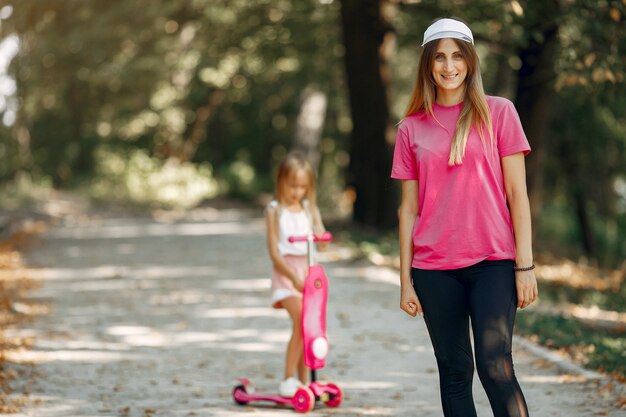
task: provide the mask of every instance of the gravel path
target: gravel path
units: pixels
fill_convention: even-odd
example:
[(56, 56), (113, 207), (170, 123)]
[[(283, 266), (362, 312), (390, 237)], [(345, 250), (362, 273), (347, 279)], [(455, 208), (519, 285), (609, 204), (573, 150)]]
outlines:
[[(15, 388), (30, 392), (29, 405), (18, 416), (62, 417), (123, 416), (211, 416), (220, 417), (293, 415), (291, 409), (271, 406), (235, 406), (230, 395), (238, 377), (247, 376), (262, 390), (274, 391), (282, 374), (284, 348), (289, 335), (289, 321), (285, 312), (269, 308), (269, 262), (265, 251), (264, 226), (259, 214), (233, 210), (203, 210), (174, 221), (118, 216), (84, 218), (51, 228), (26, 258), (43, 285), (29, 293), (30, 302), (45, 303), (51, 310), (8, 336), (34, 337), (31, 351), (14, 352), (7, 358), (23, 368), (25, 363), (37, 362), (31, 377)], [(395, 271), (342, 259), (340, 249), (333, 245), (324, 257), (331, 288), (328, 310), (328, 325), (331, 350), (328, 366), (320, 372), (322, 378), (336, 383), (346, 392), (343, 406), (333, 409), (318, 405), (310, 416), (441, 416), (435, 363), (423, 320), (410, 318), (397, 308), (398, 289)], [(624, 416), (626, 412), (614, 409), (614, 383), (591, 373), (581, 374), (566, 361), (558, 365), (527, 341), (516, 342), (516, 369), (534, 417)], [(492, 416), (477, 378), (474, 386), (480, 416)]]

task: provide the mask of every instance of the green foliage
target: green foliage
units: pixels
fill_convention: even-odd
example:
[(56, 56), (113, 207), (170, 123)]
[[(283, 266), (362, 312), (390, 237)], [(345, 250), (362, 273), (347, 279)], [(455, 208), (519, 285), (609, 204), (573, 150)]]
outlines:
[(196, 206), (200, 201), (217, 196), (219, 189), (218, 184), (212, 173), (212, 167), (208, 164), (181, 163), (174, 160), (163, 161), (149, 155), (145, 151), (138, 149), (127, 155), (104, 148), (100, 148), (96, 153), (98, 163), (96, 169), (96, 177), (91, 181), (87, 190), (91, 198), (109, 203), (122, 202), (128, 202), (139, 205), (147, 205), (156, 204), (168, 207), (179, 207), (186, 208)]
[[(6, 33), (17, 32), (20, 36), (23, 53), (14, 60), (11, 71), (18, 81), (22, 103), (19, 124), (31, 131), (33, 162), (24, 168), (49, 176), (59, 185), (69, 186), (76, 178), (93, 175), (93, 157), (100, 143), (132, 149), (141, 149), (158, 158), (210, 163), (231, 182), (229, 167), (243, 149), (248, 152), (250, 164), (266, 186), (272, 168), (284, 149), (291, 148), (294, 121), (299, 109), (300, 92), (308, 85), (321, 89), (330, 99), (328, 115), (331, 120), (347, 113), (345, 102), (340, 96), (343, 79), (339, 30), (335, 20), (338, 4), (323, 4), (317, 1), (258, 1), (242, 2), (220, 1), (88, 1), (41, 2), (36, 0), (3, 1), (13, 7), (13, 14), (2, 26)], [(329, 122), (323, 135), (340, 144), (345, 140), (345, 133)]]
[(559, 210), (563, 217), (560, 221), (554, 216), (544, 223), (544, 227), (551, 223), (551, 228), (569, 218), (570, 228), (557, 235), (565, 242), (574, 235), (579, 238), (573, 242), (580, 242), (582, 236), (575, 218), (578, 205), (582, 199), (589, 220), (594, 246), (592, 255), (606, 266), (618, 266), (626, 256), (626, 230), (624, 223), (626, 191), (618, 189), (626, 176), (626, 114), (621, 110), (626, 103), (626, 84), (618, 84), (612, 92), (621, 91), (619, 95), (587, 95), (584, 87), (576, 86), (565, 88), (558, 97), (554, 112), (553, 134), (557, 139), (548, 144), (549, 154), (554, 156), (546, 163), (547, 178), (546, 185), (555, 202), (561, 206)]
[(0, 209), (7, 210), (17, 210), (30, 208), (38, 205), (46, 201), (48, 197), (53, 191), (53, 187), (49, 180), (33, 178), (29, 175), (25, 173), (21, 173), (12, 181), (4, 184), (0, 189)]

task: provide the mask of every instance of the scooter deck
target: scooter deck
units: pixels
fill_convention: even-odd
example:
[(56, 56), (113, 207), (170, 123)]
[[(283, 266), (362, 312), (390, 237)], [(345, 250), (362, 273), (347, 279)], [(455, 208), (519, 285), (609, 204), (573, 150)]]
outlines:
[(305, 280), (303, 295), (302, 326), (303, 330), (304, 354), (304, 361), (306, 366), (313, 370), (321, 368), (325, 366), (326, 358), (326, 353), (321, 357), (317, 357), (314, 353), (314, 344), (317, 344), (317, 350), (319, 353), (320, 345), (327, 351), (328, 345), (326, 334), (326, 308), (328, 296), (328, 281), (324, 269), (321, 265), (314, 265), (309, 267), (309, 272)]

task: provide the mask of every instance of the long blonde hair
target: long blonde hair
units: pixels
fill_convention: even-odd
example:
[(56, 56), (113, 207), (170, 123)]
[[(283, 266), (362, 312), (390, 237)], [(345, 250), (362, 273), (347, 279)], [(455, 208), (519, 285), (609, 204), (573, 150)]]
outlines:
[(301, 152), (294, 151), (291, 152), (283, 159), (279, 165), (276, 177), (275, 198), (279, 203), (282, 203), (284, 195), (284, 188), (290, 176), (298, 170), (304, 171), (308, 180), (306, 198), (308, 202), (309, 209), (316, 209), (316, 177), (315, 172), (311, 164)]
[[(492, 152), (494, 145), (493, 132), (490, 113), (484, 92), (480, 70), (479, 58), (472, 44), (456, 39), (452, 39), (458, 46), (467, 64), (468, 70), (464, 85), (465, 86), (463, 107), (458, 120), (451, 145), (448, 165), (453, 166), (462, 164), (467, 141), (471, 128), (476, 128), (482, 141), (485, 146), (485, 128), (488, 134)], [(415, 84), (410, 101), (405, 113), (405, 118), (415, 113), (424, 111), (436, 119), (434, 115), (433, 108), (436, 97), (436, 83), (432, 75), (435, 56), (440, 39), (426, 43), (419, 61)]]

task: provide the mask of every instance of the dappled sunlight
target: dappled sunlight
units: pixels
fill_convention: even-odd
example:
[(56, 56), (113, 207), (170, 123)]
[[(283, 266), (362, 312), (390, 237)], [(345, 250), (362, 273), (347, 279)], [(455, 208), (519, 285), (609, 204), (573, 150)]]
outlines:
[(34, 279), (51, 280), (78, 280), (93, 279), (136, 278), (148, 279), (161, 278), (170, 278), (199, 277), (217, 275), (218, 268), (211, 266), (158, 266), (132, 267), (120, 265), (100, 265), (92, 267), (29, 269), (27, 274)]
[(542, 304), (533, 307), (533, 310), (544, 314), (548, 314), (558, 316), (573, 317), (581, 321), (598, 328), (603, 328), (617, 332), (624, 332), (626, 329), (626, 312), (608, 311), (601, 309), (597, 306), (591, 306), (589, 307), (577, 304), (567, 303), (560, 303), (556, 305)]
[(265, 278), (257, 278), (237, 280), (233, 279), (229, 280), (220, 280), (215, 283), (215, 287), (219, 289), (239, 290), (246, 291), (262, 291), (267, 292), (269, 287), (270, 281), (269, 277)]
[(351, 413), (355, 414), (359, 416), (390, 416), (397, 417), (399, 412), (398, 408), (368, 406), (364, 408), (365, 407), (357, 407), (353, 408), (342, 406), (341, 408), (342, 412), (337, 415), (350, 415), (346, 413)]
[(152, 332), (151, 328), (143, 326), (131, 326), (127, 325), (125, 326), (112, 326), (108, 328), (107, 333), (116, 336), (142, 335), (148, 334)]
[(249, 222), (195, 223), (159, 224), (154, 223), (139, 225), (116, 225), (90, 226), (78, 229), (68, 228), (60, 229), (54, 229), (47, 234), (47, 238), (60, 239), (117, 239), (140, 238), (171, 236), (201, 236), (216, 235), (239, 234), (249, 234), (250, 232), (264, 230), (264, 224), (263, 220), (254, 220)]
[(336, 277), (351, 277), (358, 276), (368, 281), (375, 282), (397, 285), (399, 286), (399, 276), (398, 272), (390, 268), (373, 266), (362, 266), (360, 267), (343, 267), (333, 268), (332, 275)]
[(53, 351), (31, 350), (8, 350), (4, 352), (4, 357), (8, 360), (15, 363), (41, 363), (57, 361), (70, 362), (98, 363), (117, 362), (124, 360), (140, 360), (145, 354), (132, 353), (128, 352), (123, 353), (115, 351), (73, 350), (57, 350)]
[(136, 347), (158, 347), (169, 346), (172, 340), (168, 335), (145, 326), (113, 326), (108, 328), (107, 333), (111, 335), (120, 337), (126, 344)]
[(391, 389), (400, 387), (399, 383), (382, 381), (342, 381), (341, 384), (342, 389), (349, 390), (358, 390)]
[[(108, 280), (86, 281), (79, 282), (68, 285), (68, 290), (75, 292), (106, 291), (127, 290), (137, 286), (138, 282), (122, 279), (118, 280)], [(144, 281), (139, 282), (141, 289), (157, 288), (157, 283), (143, 280)]]
[[(224, 330), (217, 332), (187, 331), (174, 330), (170, 331), (161, 331), (157, 329), (144, 326), (137, 326), (128, 325), (124, 326), (110, 326), (105, 333), (119, 338), (122, 343), (114, 343), (104, 344), (100, 347), (108, 346), (113, 349), (128, 349), (132, 347), (159, 347), (170, 348), (176, 346), (183, 346), (191, 344), (199, 344), (206, 348), (213, 348), (221, 351), (229, 349), (239, 351), (249, 351), (253, 352), (264, 351), (270, 352), (283, 351), (285, 342), (289, 340), (290, 330), (266, 330), (262, 332), (251, 328), (241, 328), (228, 331)], [(70, 348), (68, 343), (55, 342), (51, 344), (64, 349)], [(80, 346), (82, 342), (76, 342), (75, 346)]]
[(173, 334), (172, 335), (172, 342), (178, 345), (193, 343), (218, 342), (230, 339), (230, 338), (222, 334), (217, 333), (201, 332), (178, 332)]
[(76, 339), (64, 340), (56, 340), (45, 339), (37, 341), (37, 347), (43, 350), (82, 350), (105, 351), (127, 351), (131, 348), (125, 344), (93, 340), (80, 340)]
[(331, 243), (327, 250), (317, 252), (317, 262), (324, 264), (328, 264), (343, 261), (348, 261), (354, 258), (355, 254), (354, 250), (350, 248), (336, 245)]
[[(166, 205), (178, 207), (193, 207), (206, 198), (213, 198), (219, 192), (219, 185), (213, 174), (213, 166), (208, 163), (194, 163), (174, 158), (164, 160), (143, 149), (138, 149), (122, 152), (104, 143), (95, 148), (96, 174), (89, 187), (89, 194), (96, 198), (109, 201), (113, 198), (144, 203), (158, 202)], [(145, 112), (127, 124), (118, 127), (115, 133), (123, 140), (133, 140), (146, 129), (151, 130), (158, 128), (155, 124), (168, 126), (168, 130), (161, 130), (161, 135), (170, 135), (177, 138), (185, 127), (184, 111), (177, 107), (170, 107), (161, 110), (161, 114)], [(105, 137), (111, 134), (111, 126), (101, 122), (98, 126), (98, 132)]]
[(122, 339), (127, 343), (132, 346), (137, 347), (167, 347), (171, 345), (172, 338), (159, 332), (152, 332), (148, 334), (141, 334), (124, 336)]
[(607, 272), (602, 271), (595, 267), (586, 264), (565, 259), (566, 260), (549, 260), (537, 266), (536, 273), (539, 279), (545, 281), (577, 288), (592, 288), (601, 291), (611, 290), (615, 291), (619, 290), (621, 284), (626, 277), (619, 269)]
[(248, 342), (244, 343), (225, 343), (220, 345), (220, 349), (227, 349), (242, 352), (264, 352), (283, 353), (285, 348), (284, 346), (275, 344), (256, 342)]
[(207, 303), (212, 301), (216, 298), (214, 294), (209, 294), (192, 290), (185, 290), (181, 291), (170, 291), (166, 293), (158, 293), (150, 296), (146, 301), (151, 305), (159, 306), (174, 305), (185, 305)]
[(203, 277), (217, 276), (220, 270), (218, 267), (208, 265), (204, 266), (176, 266), (164, 265), (162, 266), (145, 266), (129, 268), (128, 275), (131, 277), (136, 277), (152, 279), (159, 278), (167, 279), (172, 278)]
[(284, 313), (276, 309), (270, 308), (248, 308), (237, 307), (233, 308), (211, 309), (203, 313), (201, 313), (197, 316), (204, 318), (245, 318), (266, 316), (267, 317), (285, 318)]
[(291, 334), (291, 328), (281, 331), (266, 331), (259, 335), (258, 339), (262, 341), (281, 344), (283, 347), (290, 338)]
[(111, 265), (100, 265), (100, 266), (81, 268), (59, 268), (31, 269), (28, 271), (28, 275), (35, 279), (50, 280), (67, 280), (90, 279), (107, 279), (119, 277), (123, 274), (124, 268), (119, 266)]
[(522, 383), (528, 383), (551, 384), (556, 384), (575, 383), (587, 381), (587, 378), (581, 375), (569, 374), (563, 375), (533, 375), (517, 376), (518, 380)]
[(232, 338), (244, 338), (249, 337), (253, 338), (258, 336), (262, 332), (258, 329), (243, 328), (234, 329), (230, 330), (226, 329), (220, 331), (220, 334), (225, 337)]

